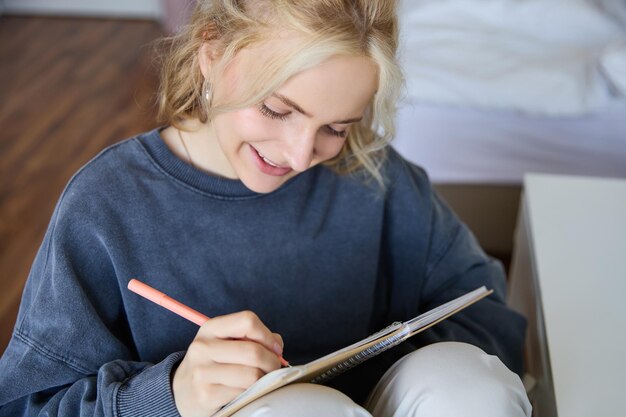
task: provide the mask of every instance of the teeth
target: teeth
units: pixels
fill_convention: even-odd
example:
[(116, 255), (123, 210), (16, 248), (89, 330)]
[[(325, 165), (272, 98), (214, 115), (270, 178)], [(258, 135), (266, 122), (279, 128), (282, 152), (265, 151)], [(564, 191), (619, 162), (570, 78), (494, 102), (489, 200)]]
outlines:
[(274, 163), (268, 159), (262, 154), (257, 150), (257, 152), (262, 159), (268, 164), (274, 167), (282, 168), (280, 166)]
[(262, 157), (263, 160), (270, 165), (275, 167), (279, 167), (279, 166), (273, 163), (266, 158), (264, 157)]

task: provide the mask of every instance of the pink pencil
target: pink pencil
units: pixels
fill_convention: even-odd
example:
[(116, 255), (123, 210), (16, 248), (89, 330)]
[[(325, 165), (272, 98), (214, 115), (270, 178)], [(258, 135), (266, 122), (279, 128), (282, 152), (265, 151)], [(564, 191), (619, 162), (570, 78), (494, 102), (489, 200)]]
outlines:
[[(128, 285), (128, 289), (145, 298), (200, 326), (210, 319), (210, 318), (172, 298), (150, 286), (136, 279), (131, 279)], [(283, 366), (291, 366), (283, 357), (279, 355), (279, 359)]]

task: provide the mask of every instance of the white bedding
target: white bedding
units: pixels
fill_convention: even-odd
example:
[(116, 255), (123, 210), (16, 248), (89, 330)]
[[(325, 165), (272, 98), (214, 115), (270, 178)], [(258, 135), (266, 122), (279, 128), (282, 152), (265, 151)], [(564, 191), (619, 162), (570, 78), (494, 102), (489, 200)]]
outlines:
[(397, 118), (397, 135), (393, 143), (395, 148), (408, 159), (424, 167), (434, 183), (521, 184), (524, 173), (531, 172), (626, 178), (626, 101), (615, 102), (592, 114), (575, 117), (544, 117), (524, 115), (516, 112), (465, 108), (427, 104), (405, 104), (400, 108)]
[(405, 0), (401, 2), (400, 25), (400, 58), (406, 73), (408, 100), (497, 109), (514, 109), (534, 114), (553, 115), (580, 115), (601, 109), (618, 96), (626, 97), (626, 0)]
[(626, 177), (626, 0), (402, 0), (400, 17), (400, 58), (407, 77), (407, 91), (397, 117), (397, 134), (394, 146), (410, 160), (426, 168), (435, 183), (521, 184), (524, 173), (533, 172), (614, 177)]

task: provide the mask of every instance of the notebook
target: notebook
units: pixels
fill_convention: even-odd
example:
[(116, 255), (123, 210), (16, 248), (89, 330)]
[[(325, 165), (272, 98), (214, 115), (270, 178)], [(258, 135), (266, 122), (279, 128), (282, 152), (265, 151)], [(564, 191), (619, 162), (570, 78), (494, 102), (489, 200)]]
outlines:
[(233, 414), (251, 402), (279, 388), (292, 383), (303, 382), (322, 383), (375, 356), (390, 348), (399, 344), (414, 335), (436, 324), (494, 292), (483, 286), (420, 315), (406, 322), (396, 322), (374, 334), (362, 340), (306, 364), (278, 369), (265, 375), (249, 388), (213, 415), (217, 417), (225, 417)]

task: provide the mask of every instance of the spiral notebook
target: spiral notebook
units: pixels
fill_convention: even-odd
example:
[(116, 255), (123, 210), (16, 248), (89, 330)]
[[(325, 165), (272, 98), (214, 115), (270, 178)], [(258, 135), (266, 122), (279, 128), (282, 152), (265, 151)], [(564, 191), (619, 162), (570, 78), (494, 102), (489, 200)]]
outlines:
[(376, 333), (358, 342), (303, 365), (282, 368), (267, 374), (260, 379), (253, 385), (218, 411), (213, 417), (225, 417), (233, 414), (251, 402), (285, 385), (298, 382), (306, 382), (321, 383), (361, 363), (402, 342), (412, 336), (432, 326), (494, 292), (483, 287), (475, 290), (437, 307), (406, 322), (396, 322)]

